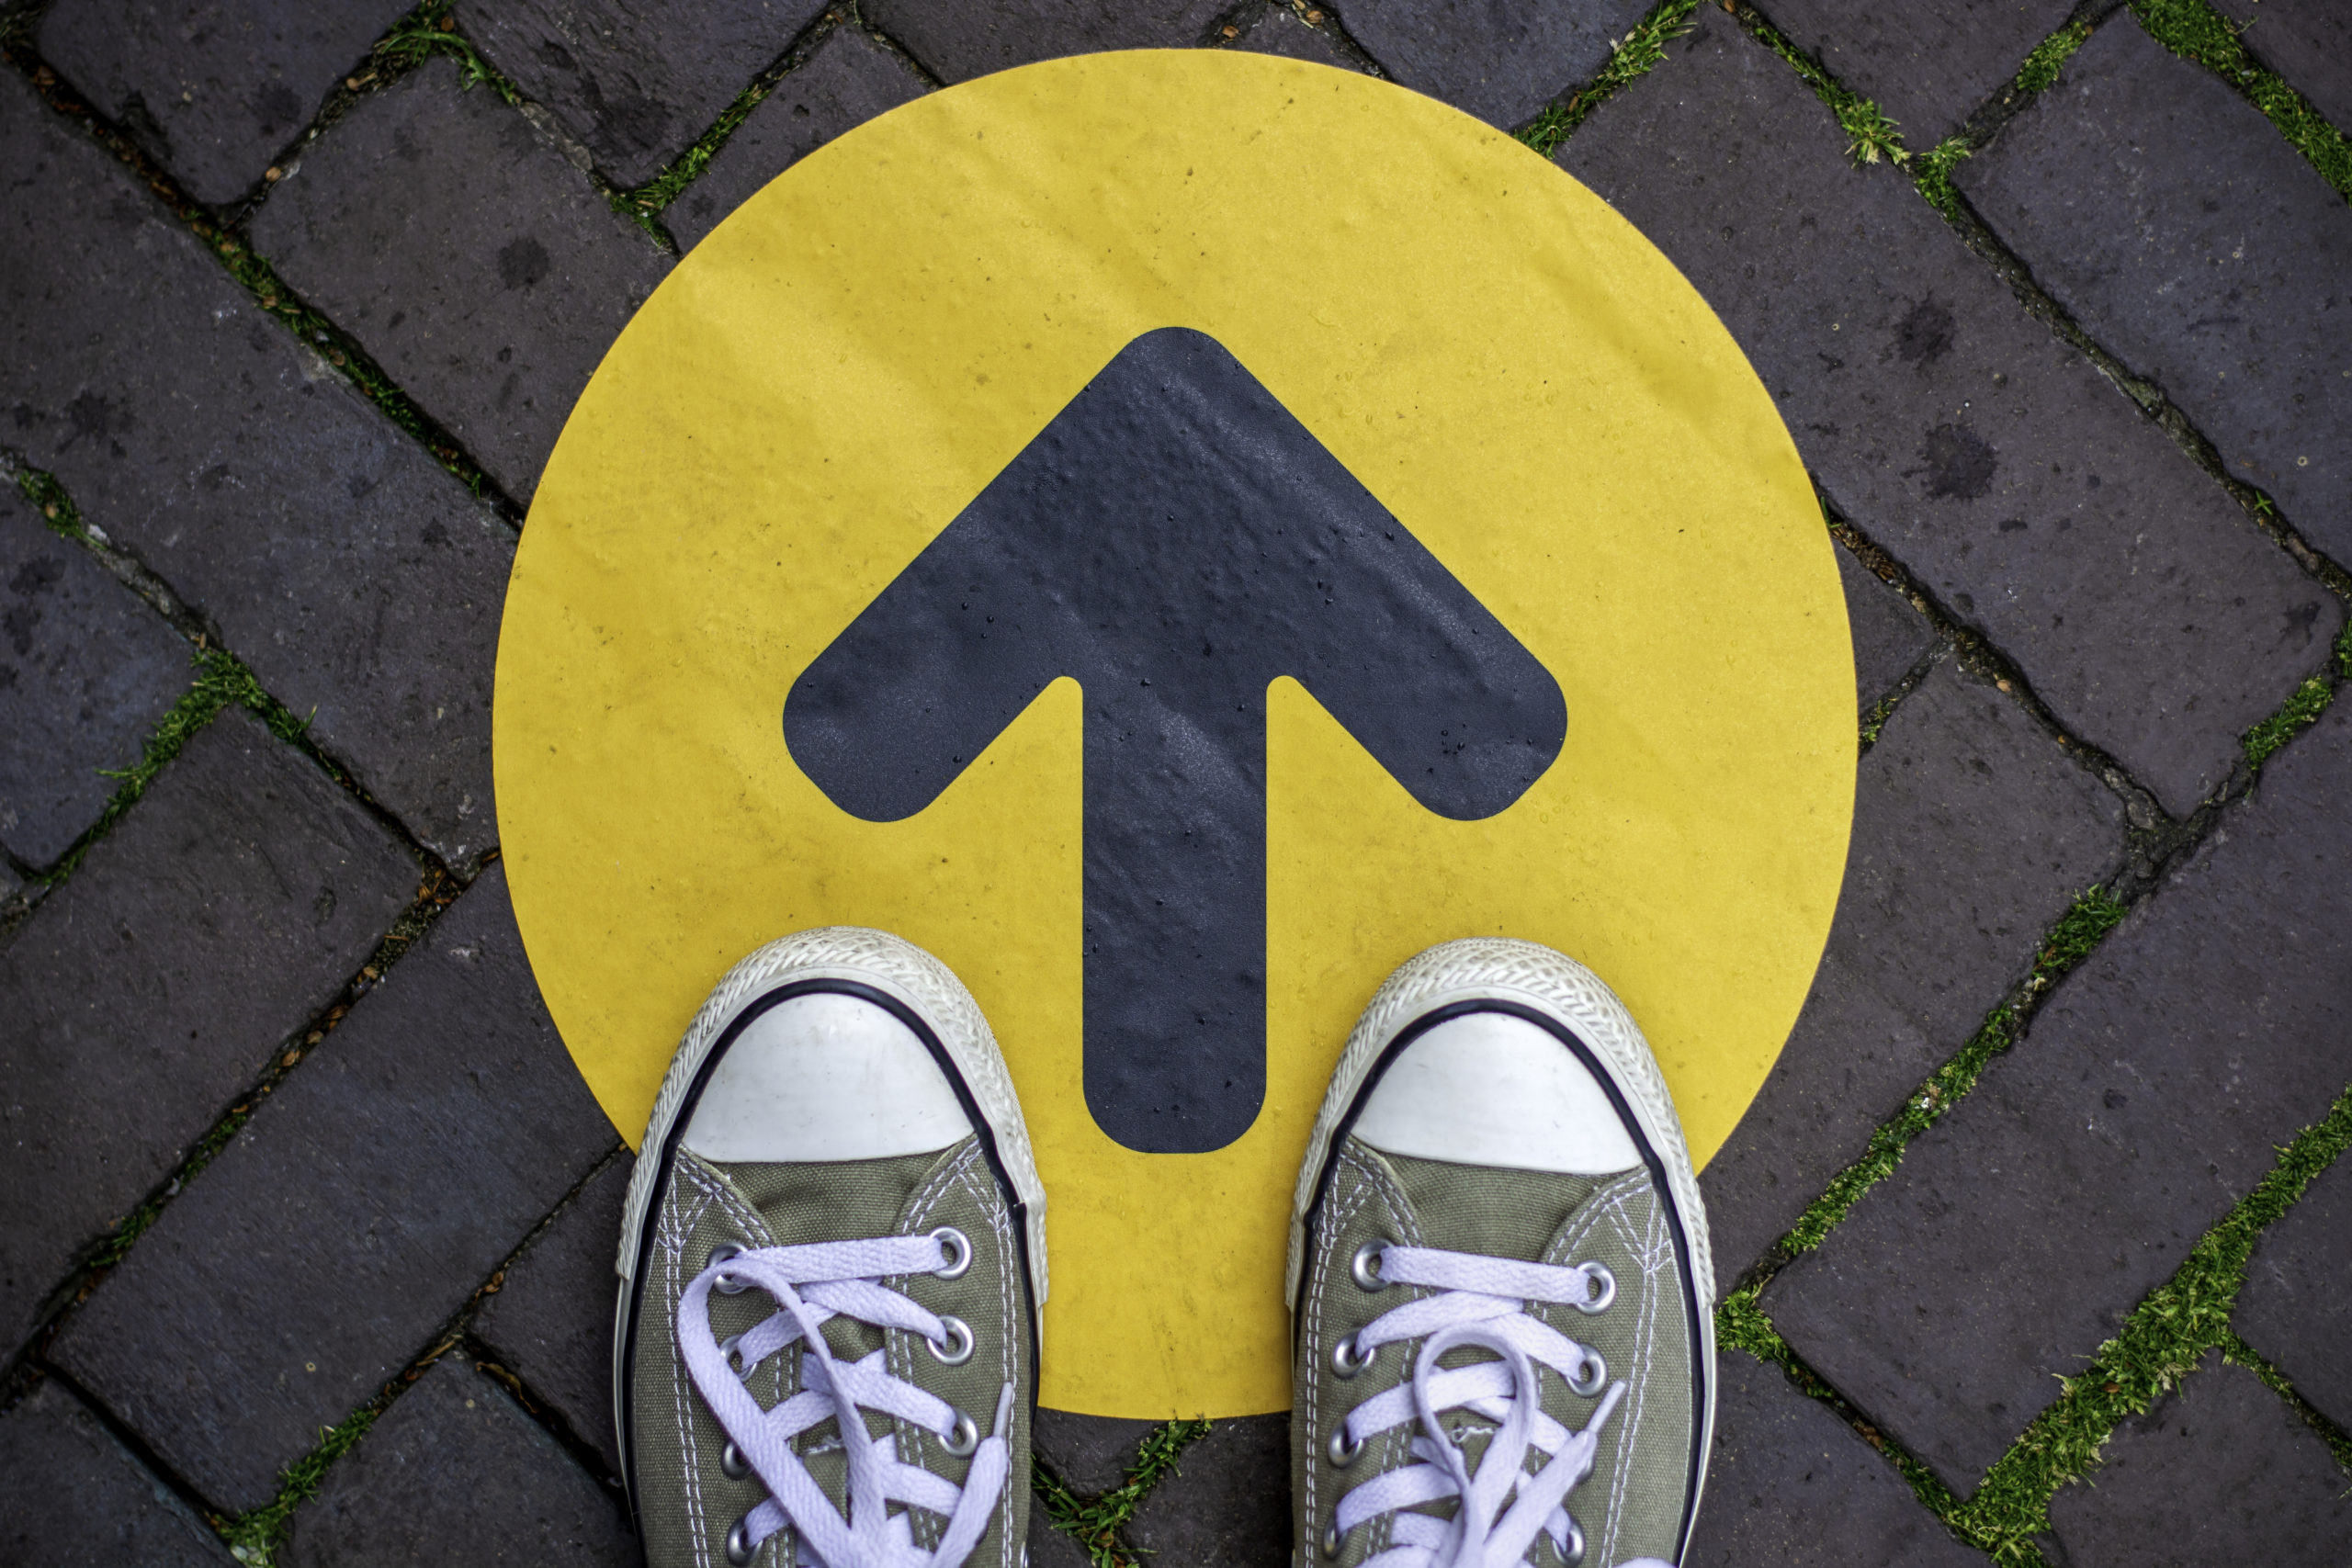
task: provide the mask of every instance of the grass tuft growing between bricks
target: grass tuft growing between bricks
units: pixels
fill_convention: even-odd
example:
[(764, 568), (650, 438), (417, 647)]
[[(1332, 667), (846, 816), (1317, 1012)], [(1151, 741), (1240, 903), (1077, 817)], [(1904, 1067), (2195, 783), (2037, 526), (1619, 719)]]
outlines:
[(458, 31), (450, 0), (428, 0), (398, 22), (376, 44), (370, 57), (375, 63), (395, 73), (408, 71), (436, 56), (447, 56), (458, 62), (465, 89), (485, 85), (510, 105), (519, 105), (522, 97), (513, 83), (483, 59), (469, 39)]
[[(2195, 1247), (2173, 1277), (2143, 1299), (2081, 1374), (2062, 1380), (2062, 1393), (1992, 1468), (1974, 1497), (1947, 1513), (1948, 1521), (2001, 1561), (2027, 1560), (2031, 1536), (2048, 1529), (2047, 1504), (2059, 1486), (2088, 1476), (2118, 1423), (2143, 1413), (2216, 1347), (2273, 1381), (2277, 1377), (2232, 1334), (2229, 1322), (2256, 1239), (2352, 1142), (2352, 1088), (2346, 1088), (2323, 1120), (2308, 1128), (2282, 1150), (2271, 1172)], [(2341, 1462), (2352, 1459), (2341, 1434), (2323, 1429)]]
[(86, 853), (144, 793), (155, 777), (198, 731), (232, 704), (252, 711), (281, 739), (303, 745), (308, 724), (267, 694), (243, 662), (224, 650), (210, 649), (197, 651), (191, 658), (197, 673), (191, 686), (149, 735), (141, 759), (129, 769), (106, 773), (119, 785), (98, 819), (49, 874), (50, 884), (61, 883), (75, 870)]
[(2256, 1241), (2352, 1143), (2352, 1087), (2346, 1087), (2325, 1116), (2283, 1148), (2271, 1172), (2192, 1249), (2175, 1274), (2135, 1306), (2118, 1336), (2100, 1346), (2083, 1373), (2061, 1381), (2061, 1393), (1992, 1467), (1973, 1496), (1962, 1502), (1924, 1465), (1883, 1438), (1793, 1354), (1758, 1303), (1758, 1285), (1737, 1288), (1717, 1305), (1718, 1342), (1784, 1369), (1805, 1393), (1832, 1405), (1903, 1474), (1920, 1501), (1953, 1529), (2002, 1563), (2026, 1568), (2045, 1562), (2035, 1540), (2049, 1530), (2048, 1505), (2061, 1485), (2094, 1479), (2102, 1450), (2123, 1419), (2144, 1413), (2217, 1347), (2230, 1361), (2248, 1368), (2297, 1408), (2346, 1469), (2352, 1471), (2352, 1439), (2300, 1399), (2281, 1376), (2232, 1330), (2229, 1323)]
[(2241, 29), (2202, 0), (2126, 0), (2132, 12), (2147, 33), (2174, 53), (2204, 65), (2242, 92), (2347, 200), (2352, 200), (2352, 141), (2330, 123), (2303, 96), (2250, 56), (2240, 40)]
[(2352, 680), (2352, 624), (2348, 624), (2334, 644), (2334, 671), (2314, 675), (2302, 683), (2278, 712), (2254, 726), (2244, 738), (2244, 751), (2249, 766), (2257, 772), (2267, 760), (2297, 734), (2316, 720), (2334, 701), (2336, 681)]
[(1080, 1497), (1041, 1462), (1033, 1467), (1033, 1491), (1053, 1526), (1080, 1541), (1097, 1568), (1138, 1568), (1118, 1534), (1155, 1486), (1175, 1469), (1182, 1450), (1208, 1434), (1212, 1424), (1206, 1419), (1170, 1421), (1145, 1438), (1118, 1487), (1090, 1502)]
[(1601, 103), (1664, 61), (1666, 45), (1690, 29), (1698, 0), (1663, 0), (1612, 45), (1612, 59), (1592, 81), (1563, 101), (1546, 107), (1537, 118), (1516, 133), (1518, 140), (1547, 158)]
[(2079, 18), (2070, 22), (2035, 47), (2015, 76), (2011, 91), (2020, 96), (2037, 95), (2054, 84), (2065, 62), (2089, 39), (2092, 30), (2088, 21)]
[(278, 1495), (264, 1506), (231, 1518), (214, 1518), (214, 1527), (238, 1561), (260, 1568), (271, 1568), (277, 1548), (282, 1543), (286, 1526), (296, 1507), (316, 1495), (328, 1470), (364, 1436), (381, 1412), (377, 1406), (361, 1409), (336, 1426), (322, 1429), (320, 1446), (285, 1469)]
[(1808, 1207), (1776, 1250), (1776, 1256), (1791, 1257), (1815, 1249), (1868, 1190), (1894, 1170), (1908, 1143), (1937, 1122), (1973, 1086), (1987, 1062), (2014, 1043), (2030, 1013), (2031, 1003), (2084, 960), (2122, 919), (2126, 908), (2096, 885), (2083, 893), (2046, 935), (2024, 989), (2024, 999), (1997, 1006), (1972, 1038), (1908, 1100), (1902, 1112), (1876, 1131), (1862, 1156), (1834, 1178), (1826, 1190)]
[(1819, 63), (1797, 50), (1782, 34), (1751, 6), (1728, 0), (1726, 6), (1754, 37), (1792, 66), (1838, 120), (1848, 138), (1848, 154), (1857, 165), (1875, 164), (1883, 161), (1900, 166), (1908, 165), (1913, 156), (1904, 145), (1899, 124), (1887, 116), (1873, 100), (1855, 94), (1836, 81)]

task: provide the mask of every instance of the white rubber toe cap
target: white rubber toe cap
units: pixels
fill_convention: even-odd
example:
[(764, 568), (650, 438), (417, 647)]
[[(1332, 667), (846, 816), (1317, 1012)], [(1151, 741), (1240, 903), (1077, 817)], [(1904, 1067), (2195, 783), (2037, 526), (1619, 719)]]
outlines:
[(1361, 1111), (1351, 1131), (1360, 1141), (1385, 1153), (1464, 1164), (1572, 1174), (1602, 1175), (1642, 1166), (1643, 1156), (1600, 1084), (1568, 1048), (1542, 1027), (1509, 1013), (1480, 1011), (1442, 1021), (1414, 1040), (1388, 1066)]
[(752, 1021), (720, 1058), (681, 1139), (681, 1145), (713, 1162), (824, 1162), (894, 1157), (943, 1150), (974, 1132), (950, 1082), (918, 1036), (883, 1009), (852, 996), (817, 992), (779, 1002)]

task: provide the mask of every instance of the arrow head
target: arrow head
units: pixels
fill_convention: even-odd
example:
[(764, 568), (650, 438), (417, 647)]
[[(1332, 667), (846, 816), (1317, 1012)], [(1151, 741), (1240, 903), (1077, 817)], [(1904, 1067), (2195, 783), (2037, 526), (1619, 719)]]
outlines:
[(1169, 328), (1130, 343), (801, 675), (786, 700), (783, 728), (794, 760), (839, 807), (870, 820), (899, 819), (926, 807), (1057, 676), (1074, 675), (1085, 689), (1086, 1090), (1096, 1121), (1123, 1145), (1159, 1153), (1219, 1148), (1248, 1129), (1263, 1096), (1264, 714), (1266, 685), (1294, 676), (1430, 811), (1462, 820), (1490, 816), (1513, 803), (1556, 758), (1566, 735), (1566, 705), (1549, 671), (1222, 346), (1200, 333)]

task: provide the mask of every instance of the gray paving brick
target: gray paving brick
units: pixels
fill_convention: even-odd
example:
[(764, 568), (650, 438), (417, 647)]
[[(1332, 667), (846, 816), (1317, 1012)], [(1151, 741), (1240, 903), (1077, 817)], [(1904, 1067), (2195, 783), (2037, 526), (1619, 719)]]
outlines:
[(372, 44), (410, 7), (401, 0), (265, 0), (238, 4), (209, 0), (60, 0), (41, 20), (36, 39), (43, 57), (174, 175), (187, 192), (204, 203), (226, 204), (252, 191), (277, 155), (303, 131), (345, 73), (365, 60)]
[(1091, 1568), (1091, 1557), (1075, 1539), (1053, 1528), (1046, 1517), (1042, 1504), (1033, 1499), (1026, 1542), (1027, 1568)]
[(1939, 601), (2014, 658), (2067, 728), (2114, 754), (2177, 813), (2220, 784), (2238, 759), (2238, 738), (2318, 666), (2342, 615), (2131, 401), (2026, 313), (1895, 170), (1851, 166), (1838, 125), (1787, 65), (1713, 7), (1701, 7), (1695, 31), (1668, 49), (1668, 62), (1606, 105), (1563, 147), (1561, 161), (1656, 241), (1718, 310), (1773, 394), (1805, 458), (1841, 513), (1899, 559)]
[(1399, 83), (1443, 100), (1500, 128), (1510, 129), (1531, 120), (1553, 99), (1594, 77), (1609, 61), (1612, 42), (1651, 8), (1645, 0), (1599, 0), (1577, 6), (1505, 6), (1490, 0), (1354, 0), (1340, 10), (1350, 35)]
[(1286, 1413), (1218, 1420), (1206, 1436), (1182, 1450), (1175, 1472), (1163, 1479), (1147, 1496), (1125, 1530), (1129, 1541), (1150, 1560), (1172, 1563), (1216, 1563), (1222, 1568), (1280, 1568), (1291, 1560), (1289, 1416)]
[(0, 750), (0, 843), (31, 866), (52, 865), (96, 820), (119, 784), (100, 770), (125, 770), (140, 759), (147, 735), (191, 683), (191, 649), (171, 626), (120, 584), (82, 547), (51, 532), (13, 485), (0, 488), (0, 731), (10, 739)]
[(2061, 1486), (2048, 1506), (2051, 1523), (2069, 1568), (2200, 1568), (2212, 1562), (2341, 1562), (2352, 1542), (2352, 1478), (2336, 1465), (2324, 1441), (2253, 1373), (2209, 1353), (2201, 1366), (2143, 1416), (2128, 1418), (2116, 1429), (2087, 1484)]
[(200, 730), (72, 877), (41, 902), (0, 953), (0, 1345), (13, 1349), (33, 1327), (45, 1294), (63, 1281), (75, 1254), (146, 1198), (265, 1066), (287, 1037), (327, 1006), (358, 969), (414, 893), (417, 868), (386, 832), (314, 766), (239, 710)]
[(488, 706), (497, 627), (514, 536), (326, 364), (274, 322), (124, 167), (75, 134), (10, 71), (0, 83), (0, 243), (10, 259), (0, 278), (0, 408), (12, 446), (63, 481), (85, 517), (144, 562), (222, 634), (274, 695), (311, 719), (310, 734), (428, 845), (459, 863), (481, 854), (493, 834)]
[(2069, 61), (2057, 85), (2036, 99), (1985, 152), (1962, 164), (1956, 178), (1977, 209), (2085, 329), (2137, 372), (2154, 377), (2214, 446), (2233, 476), (2267, 490), (2312, 544), (2342, 561), (2352, 561), (2352, 208), (2249, 102), (2211, 72), (2168, 52), (2125, 17), (2102, 28)]
[(1238, 39), (1238, 48), (1351, 70), (1357, 68), (1332, 39), (1327, 24), (1310, 25), (1289, 6), (1270, 0), (1262, 13)]
[(2067, 22), (2075, 0), (1935, 0), (1892, 8), (1860, 0), (1775, 0), (1770, 17), (1792, 44), (1819, 62), (1844, 86), (1873, 100), (1900, 125), (1907, 146), (1922, 152), (1956, 130), (1971, 113), (2009, 83), (2037, 44)]
[(1907, 1149), (1901, 1168), (1864, 1197), (1818, 1251), (1796, 1261), (1766, 1290), (1763, 1303), (1800, 1355), (1953, 1486), (1966, 1491), (2074, 1371), (2275, 1162), (2275, 1149), (2324, 1113), (2348, 1077), (2342, 1044), (2352, 1032), (2352, 818), (2341, 807), (2352, 783), (2352, 705), (2340, 704), (2268, 762), (2252, 801), (2226, 811), (2209, 841), (2051, 995), (2022, 1042), (1989, 1065), (1973, 1092)]
[(0, 1417), (0, 1472), (8, 1481), (0, 1490), (0, 1562), (43, 1568), (227, 1568), (236, 1561), (213, 1532), (113, 1437), (90, 1411), (53, 1380), (47, 1380)]
[(252, 1508), (275, 1495), (277, 1472), (404, 1365), (616, 1140), (545, 1015), (514, 926), (502, 868), (493, 867), (449, 909), (166, 1212), (55, 1340), (51, 1355), (205, 1495), (230, 1511)]
[(1685, 1562), (1689, 1568), (1983, 1568), (1984, 1557), (1958, 1542), (1917, 1498), (1900, 1474), (1827, 1407), (1799, 1392), (1778, 1369), (1728, 1348), (1719, 1353), (1716, 1420), (1706, 1492)]
[(1936, 643), (1934, 628), (1896, 589), (1880, 580), (1849, 551), (1839, 547), (1836, 552), (1849, 623), (1856, 671), (1858, 712), (1864, 716), (1911, 671)]
[(493, 1381), (458, 1358), (446, 1358), (419, 1378), (328, 1472), (318, 1495), (294, 1511), (280, 1560), (296, 1568), (364, 1568), (377, 1563), (600, 1564), (634, 1568), (643, 1561), (616, 1497), (589, 1476)]
[(967, 0), (863, 0), (859, 15), (908, 50), (926, 69), (943, 81), (954, 82), (1049, 58), (1110, 50), (1158, 47), (1187, 47), (1205, 42), (1214, 25), (1232, 6), (1231, 0), (1143, 0), (1130, 5), (1113, 0), (997, 0), (984, 6)]
[(618, 1279), (613, 1267), (625, 1193), (633, 1160), (624, 1153), (586, 1182), (505, 1274), (502, 1288), (485, 1300), (473, 1323), (473, 1332), (501, 1365), (521, 1380), (532, 1399), (551, 1409), (577, 1437), (600, 1451), (607, 1477), (618, 1477), (620, 1462), (613, 1419), (612, 1349)]
[(2009, 699), (1940, 662), (1895, 710), (1859, 767), (1852, 838), (1838, 915), (1807, 1003), (1773, 1071), (1732, 1137), (1702, 1174), (1720, 1282), (1727, 1288), (1867, 1146), (1871, 1132), (1972, 1035), (1992, 1007), (2030, 971), (2040, 937), (2085, 887), (2109, 875), (2123, 853), (2123, 818), (2118, 799), (2075, 764)]
[(2240, 39), (2250, 51), (2309, 100), (2328, 120), (2340, 129), (2352, 125), (2352, 15), (2336, 0), (2214, 0), (2215, 9), (2245, 26)]
[(570, 133), (589, 149), (601, 171), (624, 188), (651, 180), (700, 137), (752, 79), (768, 67), (826, 10), (827, 0), (749, 0), (734, 5), (704, 5), (665, 0), (463, 0), (456, 13), (468, 34), (528, 97), (548, 107)]
[(2341, 1158), (2314, 1180), (2296, 1205), (2261, 1237), (2251, 1258), (2233, 1316), (2235, 1330), (2289, 1379), (2300, 1394), (2340, 1426), (2352, 1429), (2352, 1292), (2346, 1287), (2352, 1279), (2352, 1162)]
[(681, 247), (691, 248), (745, 200), (787, 167), (842, 132), (922, 94), (926, 85), (902, 61), (858, 28), (843, 27), (833, 30), (800, 65), (780, 80), (741, 123), (695, 183), (662, 212), (662, 220)]
[(414, 400), (454, 434), (507, 493), (526, 501), (567, 415), (612, 340), (671, 265), (635, 226), (616, 215), (579, 172), (516, 111), (486, 89), (461, 91), (456, 62), (442, 58), (357, 106), (323, 137), (252, 221), (253, 240), (288, 285), (352, 333)]
[(1136, 1459), (1139, 1446), (1161, 1423), (1086, 1416), (1040, 1407), (1033, 1424), (1033, 1446), (1040, 1458), (1067, 1483), (1083, 1497), (1099, 1496), (1119, 1484)]

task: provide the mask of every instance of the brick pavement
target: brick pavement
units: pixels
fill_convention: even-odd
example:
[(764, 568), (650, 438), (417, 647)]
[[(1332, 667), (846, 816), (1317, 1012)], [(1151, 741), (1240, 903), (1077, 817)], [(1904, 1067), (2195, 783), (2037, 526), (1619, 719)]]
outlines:
[[(1, 12), (0, 171), (13, 197), (0, 224), (0, 455), (24, 484), (0, 501), (0, 1310), (10, 1369), (0, 1396), (1, 1538), (12, 1561), (631, 1561), (611, 1477), (608, 1235), (628, 1162), (565, 1059), (523, 966), (495, 863), (487, 721), (495, 626), (515, 525), (573, 396), (672, 258), (795, 158), (934, 85), (1077, 50), (1239, 47), (1379, 73), (1531, 138), (1647, 231), (1720, 311), (1781, 404), (1831, 513), (1855, 636), (1861, 768), (1845, 897), (1808, 1005), (1758, 1104), (1704, 1177), (1726, 1289), (1721, 1427), (1695, 1562), (2144, 1563), (2226, 1555), (2334, 1562), (2352, 1535), (2342, 1280), (2352, 1267), (2346, 1080), (2352, 708), (2335, 706), (2352, 543), (2349, 152), (2304, 154), (2258, 108), (2271, 70), (2339, 127), (2352, 118), (2345, 20), (2325, 0), (2223, 0), (2255, 75), (2224, 75), (2162, 46), (2199, 2), (1775, 0), (1755, 10), (1382, 0), (1331, 6), (1185, 0), (744, 0), (729, 5), (473, 0), (403, 17), (382, 5), (61, 0)], [(1283, 1420), (1220, 1421), (1136, 1499), (1118, 1490), (1156, 1427), (1044, 1412), (1035, 1441), (1108, 1551), (1172, 1563), (1283, 1562)], [(1856, 162), (1860, 95), (1899, 123), (1911, 159)], [(1035, 1568), (1087, 1559), (1040, 1515)], [(1941, 187), (1920, 153), (1950, 135), (1967, 152)]]

